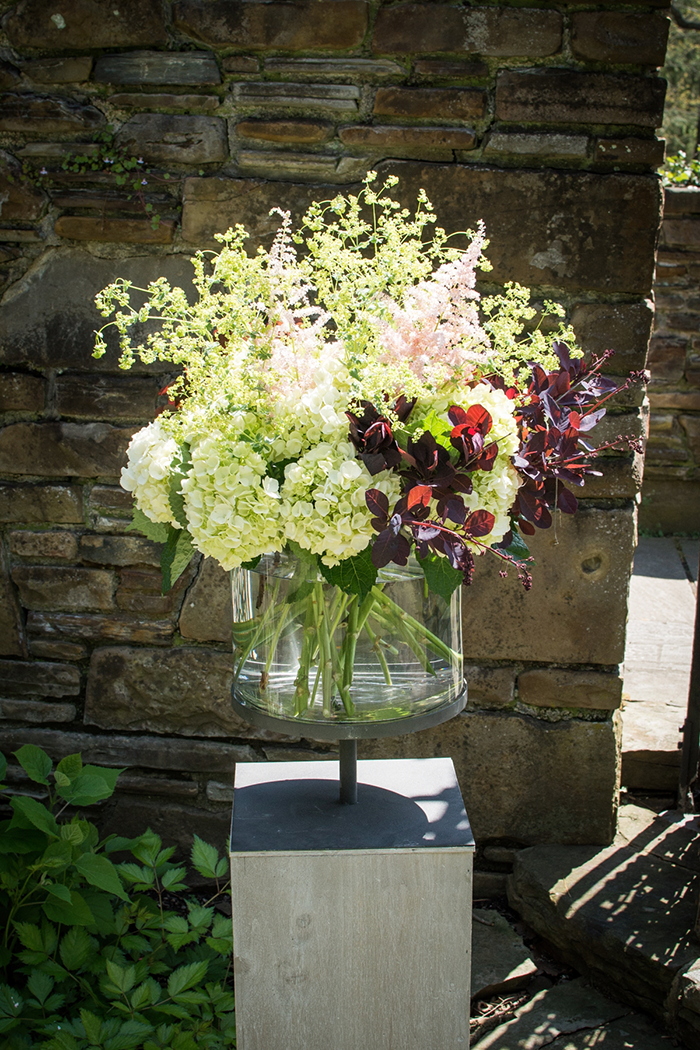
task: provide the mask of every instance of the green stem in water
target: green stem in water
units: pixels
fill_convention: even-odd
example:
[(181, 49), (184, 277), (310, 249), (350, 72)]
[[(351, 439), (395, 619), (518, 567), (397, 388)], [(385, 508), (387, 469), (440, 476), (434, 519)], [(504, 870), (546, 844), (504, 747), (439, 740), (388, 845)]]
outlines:
[(385, 681), (388, 687), (393, 685), (392, 681), (390, 671), (384, 654), (380, 644), (381, 640), (372, 630), (367, 621), (363, 626), (371, 642), (383, 672)]

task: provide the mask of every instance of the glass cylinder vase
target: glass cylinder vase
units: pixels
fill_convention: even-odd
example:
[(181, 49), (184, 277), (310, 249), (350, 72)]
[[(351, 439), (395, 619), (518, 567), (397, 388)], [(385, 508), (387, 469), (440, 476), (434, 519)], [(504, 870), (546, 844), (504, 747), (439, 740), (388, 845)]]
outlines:
[(286, 552), (265, 556), (254, 570), (232, 570), (234, 674), (232, 693), (235, 710), (250, 722), (320, 740), (392, 735), (440, 723), (460, 711), (466, 702), (461, 653), (461, 608), (459, 587), (448, 601), (428, 589), (420, 564), (412, 558), (406, 568), (392, 565), (380, 571), (375, 585), (364, 598), (348, 594), (327, 582), (311, 564)]

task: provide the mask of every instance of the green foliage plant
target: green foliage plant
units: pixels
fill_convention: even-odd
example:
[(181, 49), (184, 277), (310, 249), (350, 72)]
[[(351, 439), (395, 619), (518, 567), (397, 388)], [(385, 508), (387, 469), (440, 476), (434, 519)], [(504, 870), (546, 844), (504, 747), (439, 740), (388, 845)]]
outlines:
[(700, 158), (688, 159), (684, 151), (680, 150), (677, 154), (667, 157), (665, 162), (659, 170), (664, 186), (672, 187), (677, 186), (700, 186)]
[[(150, 830), (132, 840), (112, 835), (101, 841), (96, 826), (82, 816), (82, 808), (111, 797), (120, 771), (83, 764), (80, 754), (66, 756), (55, 766), (41, 748), (25, 744), (14, 756), (43, 797), (8, 793), (8, 785), (0, 784), (13, 814), (0, 827), (0, 1050), (166, 1050), (214, 1050), (235, 1046), (235, 1025), (231, 981), (232, 935), (230, 918), (216, 911), (214, 904), (226, 891), (227, 860), (196, 836), (191, 854), (192, 867), (213, 884), (210, 898), (203, 903), (187, 897), (186, 868), (173, 862), (174, 847), (163, 848), (162, 840)], [(0, 753), (0, 780), (4, 779), (8, 762)], [(130, 860), (118, 862), (117, 855), (131, 854)], [(177, 911), (168, 906), (174, 901), (181, 904)]]

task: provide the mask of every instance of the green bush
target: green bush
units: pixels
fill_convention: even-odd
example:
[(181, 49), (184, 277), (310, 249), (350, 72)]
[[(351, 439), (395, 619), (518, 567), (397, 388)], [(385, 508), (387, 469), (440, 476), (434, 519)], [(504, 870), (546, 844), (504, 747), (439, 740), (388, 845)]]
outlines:
[[(101, 842), (96, 827), (81, 815), (81, 809), (111, 796), (120, 771), (84, 765), (79, 754), (66, 757), (54, 768), (48, 755), (35, 745), (25, 745), (14, 754), (28, 776), (45, 790), (46, 803), (28, 795), (10, 794), (11, 819), (0, 823), (0, 1050), (21, 1050), (38, 1047), (50, 1050), (215, 1050), (236, 1045), (232, 987), (232, 921), (211, 906), (226, 890), (227, 859), (219, 857), (215, 848), (195, 837), (191, 858), (192, 867), (213, 883), (211, 897), (204, 904), (187, 897), (186, 869), (171, 861), (175, 848), (163, 848), (161, 839), (149, 830), (134, 840), (111, 836)], [(180, 912), (165, 906), (180, 894)], [(111, 856), (130, 853), (132, 859), (118, 864)], [(5, 777), (7, 762), (0, 753), (0, 781)]]
[(668, 156), (659, 171), (664, 186), (700, 186), (700, 159), (696, 158), (692, 159), (687, 158), (685, 152), (681, 150), (676, 155)]

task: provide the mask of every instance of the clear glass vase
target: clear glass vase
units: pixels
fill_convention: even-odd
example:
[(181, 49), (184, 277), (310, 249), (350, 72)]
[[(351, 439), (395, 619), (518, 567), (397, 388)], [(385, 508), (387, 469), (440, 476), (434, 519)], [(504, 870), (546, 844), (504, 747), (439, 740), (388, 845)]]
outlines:
[[(412, 559), (406, 567), (391, 566), (380, 571), (375, 585), (363, 601), (327, 583), (314, 567), (285, 552), (264, 557), (254, 571), (234, 569), (232, 575), (234, 667), (233, 697), (249, 714), (252, 722), (256, 712), (275, 718), (315, 726), (385, 724), (385, 731), (356, 733), (360, 735), (386, 735), (391, 723), (444, 710), (449, 718), (461, 708), (450, 710), (464, 693), (462, 660), (460, 589), (454, 592), (449, 602), (429, 591), (419, 563)], [(438, 715), (431, 724), (444, 720)]]

